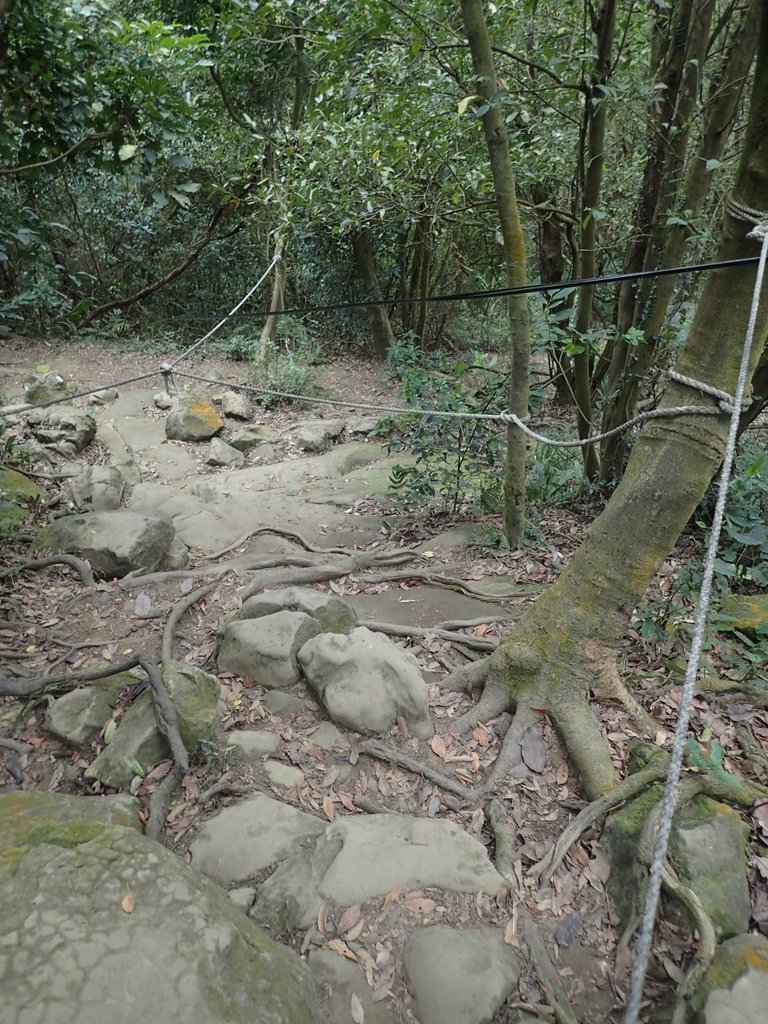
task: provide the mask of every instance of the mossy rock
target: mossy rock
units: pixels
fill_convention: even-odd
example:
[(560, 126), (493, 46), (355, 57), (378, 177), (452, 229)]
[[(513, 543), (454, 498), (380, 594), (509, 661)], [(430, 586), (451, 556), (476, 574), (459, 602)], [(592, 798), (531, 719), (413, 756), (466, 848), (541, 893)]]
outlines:
[[(768, 593), (748, 595), (727, 595), (722, 601), (720, 606), (717, 626), (722, 631), (732, 630), (740, 632), (755, 640), (759, 631), (768, 631)], [(722, 619), (728, 620), (725, 624)]]
[(0, 537), (7, 537), (12, 535), (19, 530), (26, 519), (28, 515), (27, 511), (23, 508), (15, 503), (4, 500), (0, 500)]
[(44, 497), (44, 493), (36, 483), (23, 473), (8, 467), (0, 467), (0, 497), (8, 501), (19, 503), (25, 503), (34, 502)]

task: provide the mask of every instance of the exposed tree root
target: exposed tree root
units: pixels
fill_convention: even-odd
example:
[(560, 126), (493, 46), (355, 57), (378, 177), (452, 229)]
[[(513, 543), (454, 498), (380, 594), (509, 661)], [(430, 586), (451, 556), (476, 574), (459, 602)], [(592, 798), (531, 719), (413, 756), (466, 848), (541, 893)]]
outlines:
[(173, 647), (175, 631), (186, 610), (199, 601), (216, 588), (217, 583), (210, 583), (192, 592), (176, 604), (166, 623), (163, 634), (161, 660), (165, 665), (173, 661)]
[(736, 729), (734, 738), (747, 758), (761, 765), (764, 769), (768, 770), (768, 754), (763, 752), (750, 728), (745, 726)]
[(272, 535), (284, 538), (297, 544), (309, 552), (324, 554), (333, 554), (350, 555), (354, 553), (351, 549), (340, 547), (321, 547), (312, 544), (299, 532), (270, 527), (262, 527), (247, 532), (238, 540), (208, 557), (208, 561), (214, 561), (241, 546), (253, 537), (261, 535)]
[(19, 679), (0, 678), (0, 696), (29, 697), (53, 685), (64, 692), (74, 687), (77, 683), (92, 681), (118, 674), (136, 668), (139, 664), (139, 657), (133, 657), (127, 660), (77, 672), (61, 674), (57, 673), (34, 677), (27, 677)]
[(170, 800), (181, 781), (184, 773), (177, 763), (173, 767), (150, 797), (149, 806), (149, 817), (145, 829), (145, 833), (150, 839), (158, 840), (162, 832), (166, 822)]
[(545, 993), (547, 1000), (552, 1007), (558, 1024), (579, 1024), (569, 1002), (558, 973), (550, 958), (537, 926), (521, 903), (517, 909), (523, 920), (523, 933), (537, 978)]
[(0, 580), (28, 570), (36, 570), (59, 564), (67, 565), (75, 570), (84, 586), (91, 588), (94, 584), (94, 577), (90, 565), (84, 560), (73, 555), (65, 554), (57, 554), (57, 555), (40, 559), (27, 561), (4, 571), (0, 572)]
[(693, 962), (678, 993), (677, 1003), (672, 1020), (672, 1024), (683, 1024), (687, 1018), (686, 1007), (687, 1000), (692, 996), (715, 956), (717, 941), (716, 933), (712, 921), (698, 896), (692, 889), (684, 884), (667, 863), (662, 870), (662, 881), (664, 888), (680, 902), (688, 911), (695, 923), (698, 934), (698, 945), (695, 951)]
[(605, 691), (622, 705), (639, 730), (649, 738), (653, 737), (658, 729), (658, 725), (627, 688), (622, 679), (618, 670), (615, 650), (602, 644), (594, 638), (588, 638), (584, 644), (584, 648), (594, 667)]
[[(457, 578), (434, 573), (423, 570), (404, 570), (400, 572), (380, 573), (365, 577), (365, 584), (398, 581), (412, 579), (420, 581), (436, 587), (457, 591), (478, 600), (494, 604), (498, 604), (508, 601), (519, 601), (528, 600), (532, 594), (539, 592), (542, 588), (532, 586), (529, 593), (520, 593), (519, 590), (492, 596), (468, 582)], [(411, 557), (418, 557), (417, 553), (411, 551)]]
[(163, 683), (159, 667), (153, 662), (141, 656), (137, 656), (137, 663), (147, 675), (153, 692), (155, 711), (159, 729), (168, 742), (174, 761), (184, 774), (188, 771), (189, 767), (188, 753), (181, 738), (176, 708), (169, 696)]
[(219, 565), (207, 564), (191, 569), (170, 570), (146, 574), (142, 571), (131, 573), (116, 581), (118, 586), (126, 591), (151, 584), (162, 583), (173, 580), (194, 579), (209, 576), (221, 577), (230, 572), (240, 573), (262, 569), (279, 568), (289, 566), (303, 567), (316, 565), (318, 560), (294, 556), (285, 555), (267, 559), (256, 559), (246, 562), (238, 561), (226, 562)]
[[(344, 559), (335, 563), (318, 564), (290, 571), (284, 569), (264, 570), (257, 579), (238, 591), (239, 596), (244, 600), (267, 589), (298, 585), (308, 585), (360, 573), (375, 565), (395, 565), (412, 560), (416, 556), (413, 552), (399, 551), (401, 552), (361, 553)], [(368, 578), (360, 582), (369, 582)]]
[(468, 802), (475, 802), (482, 797), (484, 791), (465, 786), (457, 780), (434, 770), (414, 758), (396, 751), (377, 741), (371, 740), (363, 743), (360, 747), (360, 752), (402, 767), (423, 777)]
[(489, 801), (487, 808), (487, 816), (495, 838), (495, 865), (500, 874), (515, 885), (519, 890), (521, 880), (519, 876), (520, 870), (520, 859), (515, 850), (515, 843), (519, 827), (507, 812), (499, 799), (494, 798)]
[(375, 632), (382, 632), (388, 635), (409, 638), (421, 638), (432, 636), (452, 642), (459, 642), (473, 649), (483, 651), (494, 651), (498, 645), (498, 641), (491, 638), (476, 637), (435, 627), (431, 628), (408, 626), (371, 620), (361, 620), (359, 625)]
[(20, 755), (31, 753), (35, 749), (30, 745), (13, 739), (9, 737), (0, 736), (0, 749), (6, 749)]
[(437, 685), (441, 688), (462, 692), (471, 693), (480, 688), (485, 683), (489, 669), (489, 659), (484, 659), (454, 669), (445, 677), (437, 681)]

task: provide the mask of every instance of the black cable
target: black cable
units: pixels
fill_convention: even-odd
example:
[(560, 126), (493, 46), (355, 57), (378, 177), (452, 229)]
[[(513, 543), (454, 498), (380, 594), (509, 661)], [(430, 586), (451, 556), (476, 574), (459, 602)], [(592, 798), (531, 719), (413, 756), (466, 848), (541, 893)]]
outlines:
[[(424, 297), (407, 297), (360, 300), (303, 308), (295, 307), (270, 312), (266, 311), (240, 312), (232, 315), (231, 319), (246, 317), (277, 317), (290, 315), (307, 316), (321, 313), (361, 309), (378, 306), (420, 305), (425, 303), (462, 301), (572, 290), (577, 288), (664, 276), (690, 274), (708, 270), (725, 269), (758, 263), (759, 256), (716, 261), (666, 268), (629, 272), (557, 282), (541, 283), (498, 289), (433, 295)], [(211, 319), (202, 315), (184, 319)]]

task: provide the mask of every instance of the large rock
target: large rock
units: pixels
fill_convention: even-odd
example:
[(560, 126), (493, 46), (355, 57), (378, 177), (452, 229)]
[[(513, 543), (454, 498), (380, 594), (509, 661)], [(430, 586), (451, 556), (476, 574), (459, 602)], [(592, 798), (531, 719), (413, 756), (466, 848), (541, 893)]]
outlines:
[(439, 924), (420, 930), (408, 940), (404, 954), (404, 962), (416, 1014), (420, 1024), (482, 1024), (493, 1019), (517, 985), (520, 969), (512, 948), (506, 944), (500, 930), (492, 928), (458, 929)]
[(386, 732), (395, 724), (398, 716), (402, 714), (415, 736), (422, 738), (432, 736), (433, 729), (428, 710), (426, 687), (415, 657), (385, 636), (361, 627), (346, 635), (325, 633), (306, 643), (299, 652), (298, 659), (304, 674), (322, 702), (331, 719), (357, 731), (375, 734)]
[(723, 600), (719, 609), (718, 628), (724, 630), (728, 628), (744, 633), (752, 638), (756, 638), (759, 631), (768, 629), (768, 593), (757, 593), (749, 595), (727, 595)]
[(88, 748), (112, 717), (112, 712), (116, 706), (122, 688), (137, 681), (126, 672), (71, 691), (54, 700), (45, 714), (45, 726), (47, 730), (71, 746), (80, 749)]
[(229, 672), (251, 679), (257, 684), (270, 688), (283, 688), (295, 685), (301, 677), (296, 655), (306, 642), (320, 632), (320, 626), (316, 620), (303, 612), (282, 610), (256, 619), (233, 620), (227, 623), (221, 632), (218, 652), (216, 658), (219, 672)]
[(329, 824), (310, 846), (285, 860), (261, 887), (250, 915), (274, 935), (306, 927), (314, 921), (322, 902), (348, 906), (385, 894), (398, 885), (410, 888), (437, 886), (455, 891), (495, 893), (504, 881), (489, 860), (484, 846), (452, 822), (387, 814), (362, 817), (347, 817)]
[(193, 867), (224, 885), (243, 880), (260, 871), (278, 863), (294, 851), (298, 843), (323, 831), (325, 825), (315, 817), (262, 794), (257, 794), (223, 810), (203, 824), (190, 845)]
[(165, 430), (168, 439), (187, 441), (207, 440), (221, 432), (224, 427), (224, 422), (212, 403), (203, 398), (188, 398), (180, 401), (171, 411), (166, 419)]
[(67, 516), (53, 522), (42, 530), (36, 543), (36, 547), (68, 552), (81, 556), (90, 562), (95, 571), (109, 578), (119, 578), (135, 570), (154, 571), (161, 565), (175, 536), (175, 529), (169, 516), (159, 512), (146, 512), (129, 509), (120, 509)]
[(233, 432), (229, 438), (229, 443), (244, 454), (261, 445), (275, 443), (281, 440), (279, 433), (261, 424), (250, 424)]
[(254, 619), (283, 610), (303, 612), (316, 620), (323, 632), (337, 633), (347, 633), (354, 629), (358, 621), (357, 614), (353, 608), (339, 597), (309, 588), (295, 587), (288, 587), (253, 596), (245, 601), (238, 613), (234, 616), (234, 620)]
[(32, 405), (43, 405), (58, 398), (62, 398), (68, 394), (69, 388), (63, 376), (55, 370), (33, 374), (24, 381), (25, 400)]
[[(334, 1024), (353, 1024), (362, 1020), (366, 1024), (399, 1024), (403, 1019), (400, 1014), (394, 1015), (386, 1001), (374, 1002), (372, 992), (358, 963), (351, 961), (344, 956), (328, 949), (313, 949), (309, 956), (309, 966), (320, 988), (328, 993), (327, 1019)], [(363, 1016), (353, 1014), (351, 1009), (356, 1000), (362, 1008)]]
[[(147, 689), (139, 696), (121, 718), (111, 741), (94, 760), (85, 773), (88, 778), (96, 778), (106, 785), (117, 789), (130, 787), (134, 772), (125, 758), (135, 759), (144, 770), (169, 756), (169, 746), (158, 728), (151, 690)], [(176, 709), (179, 722), (179, 732), (187, 750), (191, 753), (202, 743), (215, 743), (219, 740), (217, 708), (220, 694), (218, 679), (190, 664), (173, 661), (163, 667), (162, 677), (166, 690)]]
[(41, 489), (31, 478), (16, 470), (6, 467), (0, 467), (0, 498), (16, 503), (25, 503), (38, 501), (44, 497), (44, 493)]
[(748, 931), (751, 914), (751, 903), (747, 877), (746, 843), (750, 830), (736, 810), (726, 805), (700, 795), (678, 811), (675, 817), (670, 837), (670, 852), (682, 882), (696, 892), (720, 937), (726, 938)]
[(302, 450), (313, 452), (322, 452), (328, 450), (332, 444), (342, 433), (345, 427), (345, 421), (340, 419), (324, 420), (311, 421), (303, 424), (291, 432), (291, 437)]
[(125, 483), (122, 475), (118, 469), (112, 466), (95, 465), (86, 467), (75, 477), (69, 479), (66, 486), (74, 506), (81, 511), (96, 511), (118, 509), (121, 505)]
[(211, 439), (208, 456), (206, 460), (207, 464), (214, 466), (239, 468), (244, 465), (245, 457), (241, 451), (219, 438), (215, 437)]
[(768, 940), (761, 935), (745, 935), (733, 937), (721, 945), (697, 990), (692, 1001), (696, 1024), (764, 1024), (768, 1002)]
[[(33, 436), (46, 445), (55, 445), (65, 454), (80, 452), (95, 438), (97, 426), (94, 417), (73, 407), (61, 405), (45, 410), (32, 410), (27, 415), (28, 423)], [(69, 447), (62, 448), (62, 444)]]
[(0, 975), (4, 979), (0, 1016), (2, 1024), (33, 1022), (72, 1022), (83, 1023), (178, 1021), (199, 1024), (319, 1024), (320, 1017), (311, 974), (294, 953), (274, 943), (234, 905), (225, 892), (157, 844), (129, 828), (96, 820), (94, 806), (103, 800), (25, 793), (0, 796)]
[(253, 409), (250, 400), (244, 393), (230, 390), (224, 393), (221, 397), (221, 402), (222, 410), (226, 416), (236, 419), (243, 420), (250, 420), (253, 414)]

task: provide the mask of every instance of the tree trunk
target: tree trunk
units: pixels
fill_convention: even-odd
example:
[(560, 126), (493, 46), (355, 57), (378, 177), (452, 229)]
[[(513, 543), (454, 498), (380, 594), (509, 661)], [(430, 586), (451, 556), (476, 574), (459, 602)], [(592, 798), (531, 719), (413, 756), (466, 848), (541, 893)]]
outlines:
[(274, 314), (285, 307), (284, 301), (286, 278), (286, 267), (284, 259), (284, 242), (282, 237), (277, 238), (275, 250), (275, 257), (277, 261), (275, 265), (273, 284), (268, 315), (259, 337), (257, 361), (261, 366), (267, 361), (270, 347), (274, 344), (278, 322), (278, 317)]
[[(352, 241), (356, 272), (367, 291), (366, 298), (378, 301), (383, 299), (376, 272), (370, 232), (367, 228), (362, 228), (354, 234)], [(381, 305), (372, 305), (366, 307), (371, 327), (373, 345), (376, 355), (383, 360), (386, 356), (389, 349), (394, 343), (395, 339), (386, 307)]]
[[(728, 428), (726, 415), (651, 420), (641, 432), (620, 485), (559, 580), (527, 612), (491, 658), (486, 686), (479, 704), (460, 726), (491, 717), (513, 703), (517, 712), (505, 742), (502, 761), (506, 769), (518, 756), (523, 730), (545, 710), (553, 719), (581, 776), (586, 793), (592, 797), (610, 790), (616, 782), (609, 751), (588, 704), (588, 689), (600, 675), (601, 662), (619, 644), (633, 612), (702, 497), (722, 460)], [(756, 273), (752, 266), (708, 272), (689, 337), (676, 367), (679, 372), (734, 393)], [(734, 192), (740, 205), (768, 211), (768, 9), (761, 14), (759, 52), (744, 148)], [(759, 245), (745, 236), (752, 226), (726, 213), (721, 232), (720, 259), (756, 256)], [(677, 383), (670, 383), (660, 404), (666, 407), (694, 403), (715, 405), (714, 401)], [(749, 370), (755, 371), (768, 330), (768, 301), (762, 299)]]
[[(482, 117), (504, 250), (508, 287), (523, 286), (527, 280), (524, 237), (517, 203), (515, 178), (510, 155), (504, 114), (497, 97), (498, 87), (489, 34), (481, 0), (461, 0), (461, 10), (476, 79), (475, 85), (487, 108)], [(508, 409), (522, 419), (528, 415), (530, 364), (530, 327), (527, 297), (518, 295), (507, 298), (507, 311), (510, 335), (510, 381), (508, 393)], [(510, 546), (520, 545), (523, 538), (525, 518), (525, 470), (526, 436), (519, 428), (508, 426), (504, 486), (504, 530)]]
[[(610, 76), (616, 14), (616, 0), (605, 1), (593, 27), (597, 37), (597, 53), (590, 83), (587, 92), (584, 116), (587, 122), (587, 162), (582, 195), (579, 275), (588, 278), (596, 275), (596, 259), (597, 217), (601, 194), (605, 156), (604, 152), (607, 120), (608, 99), (605, 87)], [(594, 286), (584, 286), (579, 291), (575, 322), (575, 334), (582, 339), (582, 351), (574, 355), (574, 385), (576, 402), (578, 435), (582, 439), (589, 437), (592, 428), (591, 367), (591, 344), (588, 335), (592, 321)], [(588, 445), (583, 450), (584, 469), (587, 479), (592, 482), (597, 481), (599, 466), (597, 452), (594, 445)]]
[[(542, 211), (537, 220), (537, 249), (540, 282), (547, 284), (562, 281), (565, 268), (565, 260), (563, 252), (563, 239), (564, 229), (561, 220), (548, 208), (551, 198), (550, 190), (544, 183), (535, 183), (531, 189), (531, 200), (534, 207)], [(565, 345), (556, 340), (548, 348), (549, 369), (553, 379), (558, 404), (571, 407), (574, 403), (573, 370), (571, 359), (565, 349)], [(553, 298), (549, 292), (543, 297), (550, 314), (555, 320), (569, 319), (572, 308), (572, 296)], [(580, 277), (579, 267), (575, 258), (570, 277)]]

